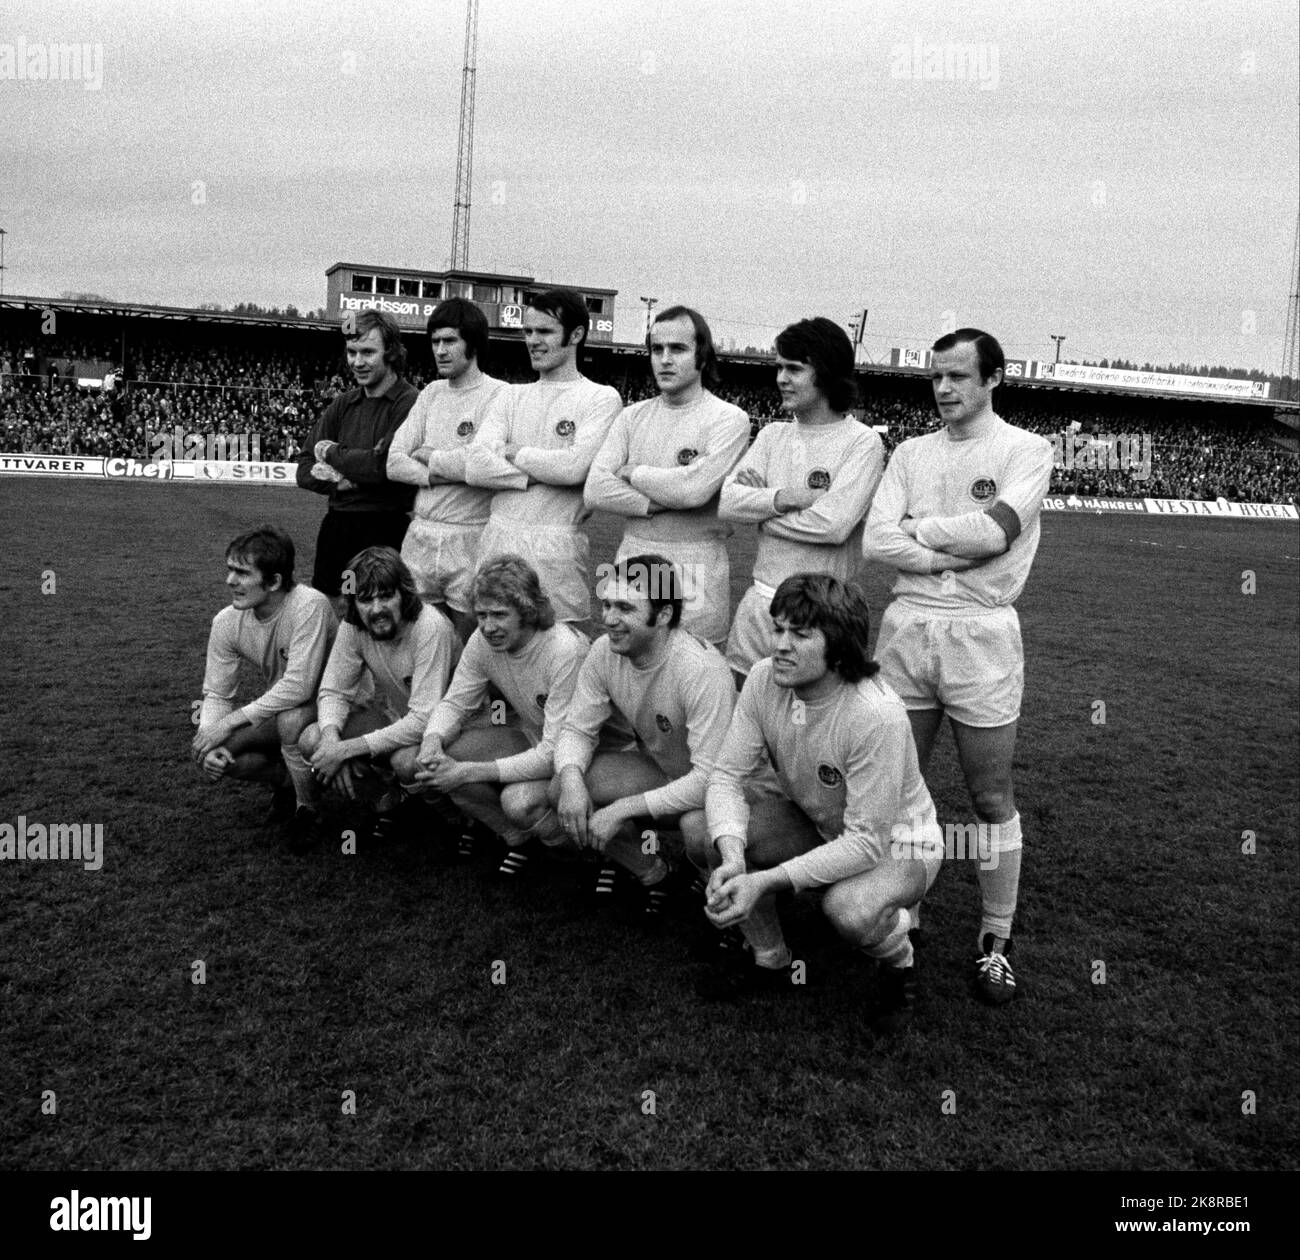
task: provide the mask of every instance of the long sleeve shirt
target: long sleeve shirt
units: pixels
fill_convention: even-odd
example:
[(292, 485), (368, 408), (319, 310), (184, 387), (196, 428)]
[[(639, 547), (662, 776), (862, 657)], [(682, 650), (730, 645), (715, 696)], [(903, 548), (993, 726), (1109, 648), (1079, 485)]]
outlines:
[(313, 701), (337, 627), (337, 619), (328, 597), (310, 587), (295, 583), (274, 616), (260, 621), (253, 610), (238, 610), (227, 605), (214, 617), (209, 638), (200, 721), (204, 726), (234, 712), (240, 662), (246, 662), (257, 668), (268, 690), (238, 711), (240, 717), (251, 725)]
[(370, 755), (379, 755), (420, 743), (432, 713), (445, 692), (454, 665), (458, 640), (451, 621), (430, 605), (423, 605), (416, 621), (404, 625), (395, 640), (377, 640), (361, 627), (345, 622), (340, 628), (324, 672), (318, 699), (318, 720), (321, 727), (331, 725), (342, 731), (349, 713), (362, 694), (367, 672), (373, 679), (375, 699), (389, 724), (363, 737)]
[(943, 845), (933, 803), (921, 774), (906, 708), (894, 692), (877, 677), (841, 686), (820, 701), (806, 703), (773, 681), (771, 659), (759, 661), (748, 675), (708, 785), (706, 812), (711, 838), (746, 837), (749, 813), (742, 786), (760, 769), (766, 752), (784, 793), (810, 818), (825, 843), (780, 865), (797, 890), (828, 885), (872, 869), (900, 841), (904, 857), (921, 856), (920, 845)]
[[(512, 386), (498, 395), (486, 412), (478, 436), (466, 452), (465, 477), (468, 484), (493, 491), (491, 519), (519, 529), (575, 529), (589, 514), (583, 503), (583, 487), (593, 460), (622, 406), (616, 390), (581, 378), (557, 383), (544, 381)], [(518, 446), (512, 461), (504, 457), (503, 448), (508, 443)]]
[(581, 633), (562, 622), (536, 634), (517, 652), (495, 652), (476, 629), (467, 643), (448, 690), (435, 709), (426, 732), (439, 737), (446, 748), (489, 695), (489, 687), (494, 684), (517, 715), (531, 749), (494, 761), (499, 781), (505, 783), (551, 778), (554, 749), (576, 686), (579, 670), (590, 649), (590, 641)]
[(638, 745), (659, 767), (670, 782), (644, 794), (650, 817), (674, 816), (703, 807), (704, 794), (735, 700), (734, 684), (724, 659), (713, 647), (680, 630), (670, 631), (668, 649), (656, 664), (642, 669), (610, 650), (608, 636), (596, 640), (580, 670), (576, 690), (554, 752), (556, 773), (573, 764), (586, 773), (602, 727), (612, 715), (620, 715), (632, 726)]
[[(911, 606), (957, 614), (1011, 605), (1020, 594), (1028, 577), (1039, 542), (1041, 505), (1050, 483), (1053, 455), (1049, 440), (1008, 424), (991, 411), (968, 438), (954, 439), (946, 428), (903, 442), (892, 455), (869, 515), (864, 541), (865, 556), (900, 570), (892, 594)], [(993, 557), (975, 568), (944, 573), (932, 571), (936, 552), (970, 558)], [(986, 509), (998, 501), (1014, 512), (1020, 529), (1008, 547), (1007, 532)], [(915, 541), (900, 526), (908, 515), (917, 522)]]
[[(773, 422), (762, 428), (749, 451), (723, 483), (719, 509), (720, 518), (758, 524), (758, 544), (752, 576), (757, 581), (776, 588), (786, 576), (800, 572), (826, 573), (845, 581), (853, 578), (861, 563), (861, 529), (883, 468), (883, 444), (878, 434), (852, 418), (823, 425), (807, 425), (797, 422)], [(805, 487), (823, 491), (810, 507), (779, 514), (774, 503), (779, 489)], [(765, 488), (750, 488), (735, 481), (744, 469), (754, 470), (765, 479)]]
[[(488, 519), (492, 495), (489, 490), (465, 484), (466, 454), (481, 426), (484, 414), (508, 385), (484, 374), (471, 388), (452, 388), (448, 381), (438, 380), (425, 387), (393, 437), (387, 456), (387, 474), (390, 480), (417, 486), (414, 508), (415, 516), (431, 522), (456, 527), (482, 526)], [(422, 451), (426, 459), (414, 458), (417, 451)]]
[[(721, 484), (747, 450), (750, 420), (744, 411), (706, 391), (689, 407), (671, 407), (658, 397), (626, 407), (613, 424), (591, 467), (583, 496), (586, 506), (626, 517), (638, 537), (651, 541), (723, 541), (733, 533), (730, 524), (717, 518)], [(631, 466), (627, 481), (617, 475), (619, 469)]]
[[(302, 488), (329, 496), (329, 510), (409, 512), (415, 492), (410, 486), (388, 480), (387, 457), (392, 438), (413, 407), (418, 393), (407, 381), (397, 377), (385, 393), (372, 399), (359, 387), (335, 398), (321, 415), (297, 461), (297, 484)], [(320, 480), (312, 475), (316, 445), (325, 439), (339, 444), (328, 452), (326, 462), (353, 485), (342, 490), (337, 482)]]

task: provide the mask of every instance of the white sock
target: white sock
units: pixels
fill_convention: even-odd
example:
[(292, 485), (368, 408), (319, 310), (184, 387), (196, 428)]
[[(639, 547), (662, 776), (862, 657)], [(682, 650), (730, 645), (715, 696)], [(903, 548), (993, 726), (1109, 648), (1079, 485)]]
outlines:
[(312, 809), (316, 808), (316, 784), (310, 767), (297, 743), (281, 745), (281, 753), (291, 781), (293, 785), (298, 806)]
[(792, 962), (792, 956), (787, 944), (783, 941), (779, 946), (769, 949), (754, 949), (754, 956), (756, 965), (766, 969), (778, 970), (790, 966)]
[(988, 865), (982, 860), (979, 866), (978, 877), (982, 898), (982, 911), (979, 948), (983, 950), (983, 938), (987, 933), (1004, 940), (1010, 939), (1017, 902), (1022, 848), (1020, 817), (1017, 812), (1010, 820), (997, 824), (989, 824), (990, 844)]

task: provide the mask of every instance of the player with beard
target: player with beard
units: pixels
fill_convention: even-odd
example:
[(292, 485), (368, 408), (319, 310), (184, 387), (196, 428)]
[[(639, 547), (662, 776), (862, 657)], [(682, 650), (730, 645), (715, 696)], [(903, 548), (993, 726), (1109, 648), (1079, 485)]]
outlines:
[(487, 319), (479, 307), (466, 299), (450, 298), (437, 305), (426, 324), (440, 379), (426, 385), (392, 440), (387, 459), (388, 479), (417, 486), (413, 516), (401, 547), (401, 556), (415, 575), (422, 597), (434, 603), (452, 619), (463, 639), (468, 639), (476, 626), (470, 603), (470, 587), (477, 561), (479, 536), (489, 517), (491, 492), (465, 482), (466, 455), (487, 411), (507, 384), (483, 373), (481, 365), (490, 340)]
[(727, 645), (727, 661), (739, 679), (772, 651), (771, 624), (767, 609), (778, 584), (794, 572), (819, 572), (849, 581), (860, 567), (862, 525), (883, 469), (883, 444), (878, 434), (848, 414), (856, 396), (853, 347), (844, 331), (827, 318), (817, 317), (788, 326), (776, 338), (777, 383), (784, 407), (793, 417), (793, 423), (770, 423), (760, 430), (753, 445), (723, 485), (718, 516), (726, 520), (755, 522), (759, 531), (751, 586), (736, 608)]
[(645, 342), (659, 395), (623, 409), (593, 462), (583, 498), (587, 506), (627, 518), (616, 559), (639, 552), (661, 554), (675, 563), (684, 580), (683, 628), (723, 648), (730, 623), (730, 572), (726, 544), (733, 526), (717, 517), (722, 481), (745, 453), (749, 438), (749, 419), (744, 411), (710, 392), (721, 383), (710, 327), (698, 312), (680, 305), (665, 309), (652, 323)]
[(415, 783), (419, 745), (432, 712), (445, 692), (460, 643), (448, 618), (419, 597), (412, 574), (393, 548), (371, 547), (351, 559), (346, 571), (347, 613), (327, 662), (318, 697), (318, 722), (305, 730), (299, 741), (320, 783), (346, 798), (376, 800), (381, 819), (375, 828), (378, 836), (391, 831), (394, 819), (383, 817), (385, 800), (392, 801), (391, 793), (380, 798), (382, 782), (390, 770), (401, 785)]
[[(736, 696), (724, 659), (712, 646), (680, 629), (682, 601), (680, 576), (663, 556), (647, 554), (624, 558), (598, 588), (606, 634), (594, 644), (582, 666), (554, 758), (556, 772), (549, 794), (563, 828), (577, 845), (596, 850), (635, 877), (646, 923), (656, 922), (664, 911), (670, 869), (658, 840), (659, 828), (677, 828), (684, 838), (704, 833), (703, 794)], [(620, 718), (636, 734), (635, 750), (603, 753), (596, 746), (609, 719)], [(597, 893), (613, 893), (613, 867), (605, 868)], [(653, 844), (642, 837), (644, 830), (655, 832)]]
[[(282, 757), (292, 786), (276, 790), (267, 821), (285, 821), (296, 802), (287, 836), (289, 847), (296, 850), (316, 823), (316, 789), (299, 743), (303, 730), (316, 720), (315, 695), (338, 624), (327, 596), (294, 580), (295, 549), (291, 537), (272, 525), (262, 525), (235, 538), (226, 549), (226, 565), (231, 604), (216, 615), (210, 631), (198, 729), (192, 742), (192, 755), (212, 782), (225, 778), (279, 781)], [(267, 689), (260, 697), (237, 709), (234, 705), (241, 662), (259, 670)]]
[[(878, 1031), (894, 1031), (910, 1018), (917, 992), (907, 906), (920, 899), (937, 874), (943, 855), (942, 835), (918, 763), (905, 708), (865, 654), (870, 631), (868, 607), (857, 588), (824, 574), (798, 574), (783, 580), (770, 604), (774, 654), (750, 669), (706, 792), (709, 841), (693, 838), (687, 851), (699, 868), (709, 871), (707, 913), (719, 929), (739, 925), (754, 957), (706, 978), (701, 993), (712, 998), (790, 984), (792, 960), (773, 901), (778, 892), (824, 889), (822, 909), (839, 934), (880, 963), (880, 998), (875, 1024)], [(745, 786), (769, 759), (785, 796), (746, 796)]]
[(1003, 379), (1006, 359), (997, 340), (979, 329), (962, 328), (939, 338), (932, 347), (931, 382), (943, 429), (904, 442), (894, 451), (869, 517), (864, 543), (867, 555), (898, 570), (892, 601), (882, 619), (877, 651), (882, 673), (907, 706), (922, 769), (927, 765), (946, 712), (982, 837), (978, 876), (983, 907), (973, 985), (981, 1000), (997, 1006), (1016, 997), (1016, 980), (1008, 958), (1019, 883), (1023, 837), (1012, 785), (1014, 747), (1023, 689), (1023, 648), (1015, 602), (1026, 583), (1039, 543), (1041, 505), (1050, 485), (1054, 453), (1047, 439), (1006, 423), (993, 411), (993, 392)]
[(581, 525), (591, 513), (583, 504), (583, 488), (593, 459), (622, 407), (616, 390), (587, 380), (579, 371), (578, 356), (591, 325), (584, 298), (572, 289), (558, 288), (533, 295), (524, 313), (524, 338), (538, 381), (503, 390), (487, 413), (476, 441), (467, 450), (465, 475), (467, 483), (494, 491), (489, 520), (480, 539), (480, 562), (499, 554), (520, 554), (535, 568), (560, 620), (582, 623), (589, 618), (589, 541)]

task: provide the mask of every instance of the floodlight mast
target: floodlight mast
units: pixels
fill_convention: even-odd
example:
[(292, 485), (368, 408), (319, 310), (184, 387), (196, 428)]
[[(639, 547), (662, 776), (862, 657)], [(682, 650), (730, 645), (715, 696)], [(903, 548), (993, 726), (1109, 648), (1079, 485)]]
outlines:
[(466, 0), (465, 48), (460, 108), (451, 265), (452, 270), (468, 269), (471, 198), (477, 35), (479, 0)]

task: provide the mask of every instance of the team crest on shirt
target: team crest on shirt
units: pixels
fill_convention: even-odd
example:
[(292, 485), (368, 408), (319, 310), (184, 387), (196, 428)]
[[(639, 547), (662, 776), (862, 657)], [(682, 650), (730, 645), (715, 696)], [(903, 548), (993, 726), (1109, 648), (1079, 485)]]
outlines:
[(820, 763), (817, 768), (817, 775), (820, 782), (828, 788), (834, 788), (840, 786), (844, 780), (840, 771), (833, 766), (826, 763)]
[(666, 734), (672, 731), (672, 724), (670, 720), (666, 715), (660, 714), (656, 714), (655, 721), (657, 728), (662, 732)]
[(456, 432), (457, 436), (463, 438), (472, 436), (474, 432), (474, 423), (469, 420), (464, 420), (457, 425)]
[(820, 490), (829, 488), (831, 484), (831, 476), (828, 470), (817, 468), (810, 471), (807, 475), (806, 484), (809, 489)]
[(677, 452), (676, 459), (677, 464), (683, 466), (689, 465), (698, 454), (698, 450), (688, 447), (684, 447)]
[(535, 696), (535, 701), (538, 708), (544, 710), (545, 708), (548, 697), (547, 693), (540, 693)]
[(990, 477), (980, 477), (972, 482), (968, 492), (971, 499), (979, 504), (995, 500), (997, 493), (996, 481)]
[(566, 418), (558, 421), (555, 426), (554, 430), (557, 436), (564, 438), (572, 437), (575, 431), (576, 426), (572, 420)]

